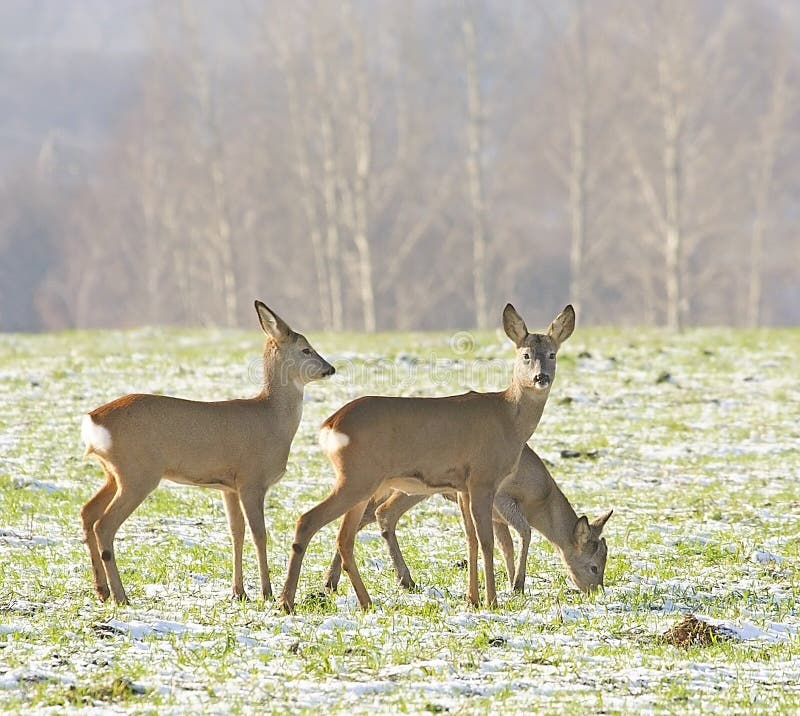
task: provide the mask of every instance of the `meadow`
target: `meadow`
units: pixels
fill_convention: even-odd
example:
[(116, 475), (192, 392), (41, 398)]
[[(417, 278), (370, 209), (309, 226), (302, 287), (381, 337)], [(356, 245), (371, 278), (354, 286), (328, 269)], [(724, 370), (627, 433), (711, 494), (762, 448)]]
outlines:
[[(230, 543), (219, 493), (165, 483), (125, 522), (117, 538), (117, 559), (132, 604), (124, 607), (100, 603), (93, 594), (88, 556), (82, 543), (79, 509), (102, 482), (98, 464), (83, 459), (78, 430), (82, 413), (126, 392), (157, 392), (201, 400), (253, 395), (259, 390), (261, 335), (253, 331), (151, 329), (0, 336), (0, 711), (7, 713), (350, 713), (705, 713), (793, 713), (800, 710), (800, 419), (800, 330), (694, 329), (678, 335), (652, 330), (583, 328), (581, 324), (559, 353), (558, 371), (543, 418), (531, 441), (578, 512), (592, 518), (614, 508), (605, 530), (609, 551), (604, 591), (588, 597), (572, 589), (552, 547), (534, 534), (524, 595), (511, 594), (498, 556), (499, 607), (468, 608), (465, 597), (465, 545), (456, 507), (436, 496), (414, 509), (400, 522), (398, 536), (419, 589), (409, 594), (397, 585), (383, 541), (374, 527), (361, 533), (355, 551), (375, 608), (362, 614), (345, 577), (336, 595), (321, 594), (322, 578), (334, 548), (335, 525), (327, 527), (312, 540), (300, 580), (296, 615), (283, 616), (270, 601), (230, 601)], [(267, 496), (268, 556), (276, 589), (283, 583), (296, 518), (327, 494), (333, 475), (316, 442), (319, 423), (346, 401), (365, 393), (436, 395), (506, 386), (513, 346), (498, 333), (310, 334), (313, 345), (339, 369), (334, 379), (309, 386), (287, 473)], [(720, 637), (706, 644), (675, 647), (661, 636), (689, 612), (721, 628)], [(258, 570), (249, 536), (245, 548), (245, 586), (255, 595)]]

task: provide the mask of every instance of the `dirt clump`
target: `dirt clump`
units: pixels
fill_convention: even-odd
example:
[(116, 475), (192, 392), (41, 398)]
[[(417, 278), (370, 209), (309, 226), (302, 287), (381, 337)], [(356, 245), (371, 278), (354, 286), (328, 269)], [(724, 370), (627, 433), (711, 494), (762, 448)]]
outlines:
[(693, 614), (689, 613), (677, 624), (661, 635), (661, 641), (680, 647), (699, 646), (707, 646), (722, 640), (730, 639), (731, 635), (723, 629), (699, 619)]

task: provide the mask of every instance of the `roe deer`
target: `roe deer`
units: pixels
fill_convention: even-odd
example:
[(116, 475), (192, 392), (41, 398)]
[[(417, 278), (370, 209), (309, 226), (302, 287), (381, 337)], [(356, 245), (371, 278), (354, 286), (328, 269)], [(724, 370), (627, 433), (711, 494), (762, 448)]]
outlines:
[[(517, 470), (502, 482), (495, 497), (493, 519), (495, 533), (505, 560), (510, 586), (516, 592), (524, 592), (527, 556), (533, 527), (555, 546), (568, 573), (577, 587), (586, 594), (603, 585), (607, 553), (606, 541), (600, 535), (613, 510), (590, 522), (586, 516), (578, 516), (538, 455), (527, 444), (523, 449)], [(428, 496), (394, 491), (381, 502), (371, 500), (364, 513), (359, 530), (376, 520), (387, 544), (398, 579), (405, 589), (414, 589), (415, 585), (396, 538), (396, 525), (401, 516)], [(341, 571), (341, 559), (337, 551), (325, 578), (325, 587), (331, 591), (337, 588)], [(521, 536), (521, 548), (515, 567), (513, 542), (508, 527), (513, 527)], [(455, 500), (454, 494), (443, 493), (444, 497)]]
[(292, 612), (303, 557), (309, 542), (319, 529), (344, 514), (337, 541), (338, 552), (363, 610), (372, 604), (353, 557), (354, 538), (370, 498), (380, 499), (393, 488), (408, 493), (458, 492), (469, 555), (468, 599), (473, 605), (478, 605), (477, 546), (480, 542), (484, 566), (487, 604), (496, 604), (493, 552), (492, 506), (499, 483), (516, 469), (522, 449), (539, 422), (555, 375), (556, 352), (574, 330), (575, 316), (572, 306), (568, 306), (553, 320), (546, 334), (531, 334), (511, 303), (506, 306), (503, 315), (504, 330), (517, 348), (511, 385), (505, 391), (488, 393), (471, 392), (461, 395), (435, 398), (363, 397), (346, 404), (323, 423), (319, 439), (337, 474), (330, 496), (298, 519), (287, 575), (279, 603), (285, 611)]
[(105, 484), (81, 509), (85, 539), (91, 558), (96, 592), (102, 601), (112, 595), (117, 604), (128, 602), (115, 561), (114, 539), (119, 527), (164, 478), (183, 484), (221, 489), (233, 545), (232, 595), (246, 600), (242, 571), (242, 552), (246, 517), (257, 553), (262, 597), (272, 597), (266, 552), (264, 505), (266, 491), (283, 476), (293, 438), (301, 420), (304, 384), (333, 374), (336, 370), (313, 349), (305, 337), (297, 333), (264, 304), (256, 300), (255, 307), (266, 338), (263, 359), (264, 382), (262, 391), (254, 398), (211, 402), (199, 402), (152, 394), (129, 394), (98, 408), (84, 416), (81, 433), (87, 453), (98, 457), (105, 473)]

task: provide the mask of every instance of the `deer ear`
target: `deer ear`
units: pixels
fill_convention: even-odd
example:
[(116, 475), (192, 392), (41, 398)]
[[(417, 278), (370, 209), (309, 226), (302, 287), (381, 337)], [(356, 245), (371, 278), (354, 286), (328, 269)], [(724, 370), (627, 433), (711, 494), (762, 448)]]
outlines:
[(547, 335), (555, 342), (557, 351), (563, 342), (569, 338), (573, 331), (575, 326), (575, 312), (573, 306), (569, 303), (553, 321), (550, 325), (547, 331)]
[(609, 510), (608, 512), (604, 514), (592, 521), (591, 526), (594, 532), (598, 535), (601, 533), (604, 526), (613, 513), (613, 510)]
[(587, 517), (584, 515), (578, 519), (573, 529), (573, 541), (577, 547), (581, 547), (587, 543), (592, 537), (591, 529)]
[(278, 315), (266, 306), (262, 301), (255, 300), (255, 308), (259, 318), (260, 324), (264, 333), (278, 342), (285, 340), (290, 336), (291, 330), (286, 322), (281, 319)]
[(528, 331), (525, 323), (512, 304), (508, 303), (503, 312), (503, 326), (507, 336), (519, 347), (528, 335)]

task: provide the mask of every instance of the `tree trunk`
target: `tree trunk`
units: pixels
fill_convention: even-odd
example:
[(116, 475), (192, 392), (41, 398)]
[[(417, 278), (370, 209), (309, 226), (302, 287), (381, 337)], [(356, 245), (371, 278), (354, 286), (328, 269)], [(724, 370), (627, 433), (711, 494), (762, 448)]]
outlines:
[(224, 303), (224, 323), (228, 326), (235, 326), (237, 322), (237, 288), (233, 250), (229, 202), (223, 164), (224, 160), (222, 138), (212, 98), (208, 71), (199, 42), (197, 23), (192, 4), (189, 0), (183, 0), (181, 10), (190, 36), (191, 64), (196, 96), (202, 117), (210, 136), (209, 149), (206, 161), (210, 176), (215, 225), (212, 229), (212, 242), (216, 250)]
[(330, 294), (330, 306), (331, 328), (338, 331), (343, 329), (344, 323), (342, 268), (342, 256), (338, 222), (338, 209), (336, 193), (337, 170), (335, 157), (333, 121), (327, 94), (330, 90), (327, 85), (326, 65), (320, 37), (315, 37), (313, 62), (317, 94), (320, 99), (319, 129), (322, 157), (322, 188), (325, 228), (325, 244)]
[(482, 102), (477, 54), (477, 43), (474, 19), (470, 8), (465, 7), (462, 22), (462, 29), (467, 89), (467, 145), (466, 166), (468, 182), (469, 200), (472, 217), (472, 235), (473, 293), (476, 324), (478, 328), (488, 328), (487, 294), (486, 287), (487, 261), (487, 224), (482, 157), (482, 129), (484, 108)]
[(785, 121), (786, 111), (788, 73), (790, 68), (790, 53), (785, 35), (779, 51), (770, 105), (762, 122), (760, 143), (758, 147), (754, 192), (754, 217), (750, 234), (749, 249), (748, 290), (746, 314), (748, 327), (758, 327), (761, 322), (761, 308), (763, 288), (763, 263), (765, 235), (770, 211), (774, 170), (778, 146)]
[(371, 251), (368, 230), (368, 203), (369, 181), (372, 164), (371, 130), (369, 112), (369, 92), (363, 32), (353, 16), (352, 5), (349, 1), (345, 6), (348, 20), (352, 31), (354, 74), (356, 86), (356, 99), (354, 131), (355, 161), (354, 192), (354, 241), (358, 254), (360, 289), (364, 331), (374, 332), (376, 328), (375, 306)]
[(310, 237), (314, 259), (320, 315), (324, 327), (332, 324), (331, 312), (331, 294), (327, 269), (327, 255), (316, 206), (315, 189), (312, 179), (311, 164), (305, 140), (299, 102), (299, 93), (297, 79), (289, 64), (288, 48), (285, 46), (283, 38), (278, 35), (276, 42), (280, 67), (282, 71), (287, 93), (287, 108), (291, 129), (294, 153), (297, 171), (300, 181), (300, 197)]
[(571, 155), (569, 189), (569, 204), (571, 237), (570, 248), (570, 279), (569, 298), (580, 316), (583, 296), (583, 267), (587, 236), (587, 206), (588, 202), (587, 181), (587, 133), (589, 108), (585, 26), (585, 8), (583, 0), (577, 0), (576, 4), (573, 42), (576, 54), (575, 71), (577, 75), (578, 89), (577, 97), (570, 112), (571, 146)]
[(670, 75), (670, 69), (662, 58), (659, 62), (660, 98), (663, 128), (662, 167), (664, 179), (664, 247), (665, 269), (666, 313), (666, 326), (674, 331), (683, 329), (685, 311), (684, 242), (681, 220), (682, 182), (682, 160), (681, 156), (682, 126), (681, 113), (672, 83), (673, 79)]

